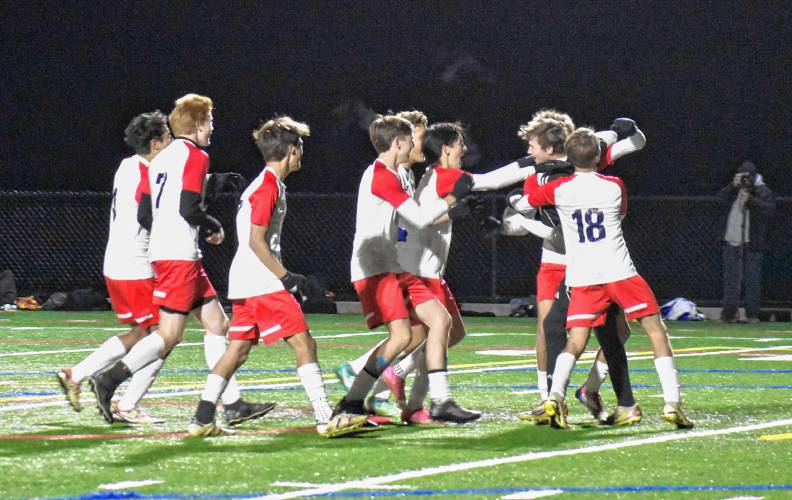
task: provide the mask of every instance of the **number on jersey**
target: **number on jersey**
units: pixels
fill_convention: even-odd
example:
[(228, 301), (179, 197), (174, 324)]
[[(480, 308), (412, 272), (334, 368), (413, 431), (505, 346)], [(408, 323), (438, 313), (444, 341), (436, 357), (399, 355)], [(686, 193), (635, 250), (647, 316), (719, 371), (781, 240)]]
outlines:
[(603, 224), (604, 220), (604, 213), (597, 208), (591, 208), (583, 212), (581, 208), (573, 212), (572, 216), (577, 223), (578, 234), (580, 243), (591, 242), (596, 242), (604, 239), (606, 235), (606, 231)]
[(160, 204), (160, 200), (167, 180), (167, 173), (158, 173), (156, 180), (156, 184), (160, 186), (159, 192), (157, 196), (155, 205), (158, 210)]

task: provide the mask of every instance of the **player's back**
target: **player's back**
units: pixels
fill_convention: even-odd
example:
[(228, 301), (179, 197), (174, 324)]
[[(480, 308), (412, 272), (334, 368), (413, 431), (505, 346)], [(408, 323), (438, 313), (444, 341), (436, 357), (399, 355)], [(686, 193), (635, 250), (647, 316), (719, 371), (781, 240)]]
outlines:
[(355, 281), (382, 273), (402, 271), (397, 261), (396, 248), (397, 235), (396, 218), (396, 206), (409, 197), (396, 173), (390, 170), (381, 161), (377, 161), (366, 169), (362, 177), (358, 193), (356, 212), (356, 227), (351, 260), (351, 280)]
[(577, 173), (573, 176), (555, 181), (554, 195), (555, 203), (562, 221), (567, 260), (567, 283), (571, 286), (582, 286), (613, 282), (635, 275), (636, 271), (631, 259), (622, 233), (621, 221), (627, 210), (626, 190), (621, 180), (593, 172), (589, 173)]
[(228, 298), (235, 299), (251, 297), (283, 290), (282, 282), (263, 264), (250, 247), (251, 224), (255, 223), (267, 227), (265, 235), (268, 246), (275, 258), (281, 261), (280, 250), (281, 232), (287, 209), (285, 191), (285, 186), (278, 178), (273, 170), (265, 168), (242, 193), (236, 219), (238, 246), (229, 273), (229, 287)]
[(122, 161), (114, 176), (112, 203), (110, 213), (109, 236), (104, 258), (104, 275), (115, 280), (133, 280), (149, 278), (153, 276), (148, 254), (149, 234), (137, 221), (137, 212), (143, 187), (141, 179), (148, 175), (149, 163), (137, 154)]
[(151, 261), (164, 260), (196, 260), (202, 258), (197, 242), (198, 228), (190, 225), (180, 214), (181, 193), (185, 189), (203, 194), (209, 160), (208, 154), (191, 141), (180, 138), (175, 140), (154, 158), (149, 169), (149, 180), (151, 188), (153, 218), (150, 245)]

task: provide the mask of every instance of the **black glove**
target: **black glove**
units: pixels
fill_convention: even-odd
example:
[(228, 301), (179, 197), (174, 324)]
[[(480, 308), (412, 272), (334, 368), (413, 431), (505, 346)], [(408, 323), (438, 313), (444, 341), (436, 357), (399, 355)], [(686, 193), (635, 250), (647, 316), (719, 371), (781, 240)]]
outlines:
[(456, 182), (451, 193), (457, 200), (460, 200), (466, 195), (470, 192), (473, 186), (473, 177), (467, 174), (463, 174)]
[(493, 238), (497, 236), (500, 232), (502, 224), (500, 220), (493, 216), (489, 215), (480, 219), (479, 225), (483, 233), (485, 238)]
[(449, 218), (453, 220), (473, 214), (482, 214), (486, 209), (486, 202), (481, 198), (477, 196), (472, 196), (468, 195), (461, 199), (448, 210)]
[(294, 294), (295, 293), (302, 292), (306, 287), (308, 283), (306, 276), (300, 274), (288, 272), (280, 279), (286, 291)]
[(525, 168), (523, 167), (531, 166), (536, 164), (535, 158), (532, 154), (527, 156), (516, 160), (516, 162), (520, 168)]
[(616, 118), (609, 128), (617, 134), (618, 140), (621, 140), (629, 137), (635, 134), (636, 130), (636, 125), (634, 120), (627, 118)]
[(211, 206), (219, 195), (226, 193), (239, 193), (243, 192), (247, 184), (247, 180), (241, 174), (231, 172), (227, 173), (219, 173), (211, 174), (208, 179), (206, 185), (206, 194), (205, 199), (207, 205)]

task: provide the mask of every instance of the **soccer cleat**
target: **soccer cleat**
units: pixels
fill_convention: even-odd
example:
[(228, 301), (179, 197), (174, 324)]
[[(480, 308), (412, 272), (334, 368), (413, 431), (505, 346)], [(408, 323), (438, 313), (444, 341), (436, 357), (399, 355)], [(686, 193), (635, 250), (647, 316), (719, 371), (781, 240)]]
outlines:
[(349, 391), (356, 377), (356, 374), (353, 370), (351, 364), (346, 363), (337, 367), (334, 371), (339, 381), (344, 387), (348, 391)]
[(334, 417), (339, 414), (362, 415), (368, 416), (368, 413), (364, 406), (363, 400), (347, 400), (347, 396), (344, 396), (334, 408), (332, 416)]
[(214, 421), (207, 424), (202, 424), (194, 419), (193, 419), (188, 426), (187, 431), (188, 435), (192, 437), (211, 437), (234, 434), (232, 433), (234, 432), (217, 425)]
[(518, 413), (517, 417), (521, 420), (530, 421), (537, 425), (548, 425), (550, 422), (550, 418), (545, 411), (544, 406), (544, 401), (539, 401), (532, 409)]
[(476, 411), (471, 411), (459, 406), (454, 400), (450, 399), (440, 404), (436, 404), (432, 401), (429, 414), (432, 419), (436, 421), (440, 421), (460, 423), (465, 423), (475, 421), (481, 417), (481, 413)]
[(642, 412), (639, 406), (636, 403), (635, 405), (628, 407), (617, 406), (616, 410), (611, 414), (607, 418), (604, 422), (607, 425), (631, 425), (639, 423), (642, 419)]
[(608, 417), (607, 412), (604, 411), (602, 401), (599, 393), (587, 393), (584, 386), (580, 386), (575, 392), (575, 398), (588, 409), (594, 419), (600, 422), (605, 422)]
[(327, 438), (334, 438), (350, 434), (359, 431), (367, 422), (367, 417), (363, 415), (352, 415), (343, 413), (335, 416), (327, 423), (323, 424), (317, 424), (317, 431), (320, 436)]
[(663, 410), (662, 418), (668, 422), (676, 425), (678, 429), (691, 429), (695, 427), (695, 422), (686, 416), (683, 411), (680, 402), (675, 402), (673, 403), (666, 403)]
[(425, 407), (420, 407), (422, 408), (411, 410), (406, 408), (402, 414), (402, 420), (405, 424), (412, 425), (425, 425), (439, 423), (434, 421)]
[(224, 407), (224, 417), (226, 424), (230, 427), (238, 425), (244, 422), (257, 419), (265, 415), (275, 408), (276, 402), (256, 403), (250, 403), (240, 400), (240, 407), (232, 409), (227, 406)]
[(112, 413), (114, 422), (118, 422), (127, 423), (133, 425), (140, 425), (161, 424), (165, 423), (165, 420), (151, 415), (141, 408), (137, 407), (130, 410), (123, 410), (119, 409), (118, 405), (114, 403)]
[(551, 427), (561, 429), (568, 429), (569, 427), (567, 422), (564, 402), (562, 397), (552, 392), (544, 403), (544, 408), (546, 413), (549, 418), (549, 423)]
[(387, 385), (400, 408), (406, 408), (405, 381), (396, 374), (392, 367), (388, 367), (380, 376), (380, 379)]
[(83, 409), (82, 408), (79, 398), (81, 392), (81, 388), (80, 384), (72, 381), (72, 372), (71, 368), (65, 368), (57, 373), (57, 380), (67, 400), (74, 411), (79, 412)]
[(96, 404), (97, 408), (107, 423), (113, 423), (113, 415), (111, 406), (111, 402), (114, 391), (107, 383), (107, 375), (104, 373), (89, 377), (89, 386), (96, 398)]
[(395, 403), (387, 399), (378, 398), (373, 396), (367, 399), (366, 404), (366, 409), (372, 414), (388, 418), (395, 423), (401, 423), (402, 409)]

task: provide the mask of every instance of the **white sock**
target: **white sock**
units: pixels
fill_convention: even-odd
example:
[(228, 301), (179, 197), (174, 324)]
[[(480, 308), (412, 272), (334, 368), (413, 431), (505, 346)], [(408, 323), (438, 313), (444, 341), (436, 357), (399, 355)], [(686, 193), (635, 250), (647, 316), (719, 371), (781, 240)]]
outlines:
[(387, 339), (384, 339), (377, 344), (372, 348), (362, 355), (349, 363), (353, 371), (356, 375), (363, 371), (363, 369), (372, 353), (382, 345)]
[(85, 378), (105, 368), (124, 356), (126, 353), (126, 349), (118, 336), (113, 336), (107, 340), (82, 361), (72, 368), (72, 382), (80, 383)]
[(375, 384), (373, 390), (376, 398), (381, 399), (388, 400), (391, 396), (391, 392), (386, 383), (380, 378)]
[(660, 381), (663, 393), (665, 403), (676, 403), (680, 402), (681, 398), (677, 372), (675, 368), (673, 357), (661, 357), (654, 360), (655, 365)]
[(425, 352), (425, 343), (406, 356), (393, 367), (394, 372), (399, 378), (404, 379), (416, 368), (416, 361), (421, 352)]
[[(208, 368), (212, 370), (225, 352), (227, 344), (226, 338), (224, 336), (209, 334), (204, 335), (204, 353)], [(222, 394), (222, 398), (224, 405), (229, 405), (239, 401), (241, 396), (235, 375), (232, 375), (225, 386), (225, 390)]]
[(165, 360), (158, 359), (134, 373), (124, 394), (118, 403), (118, 408), (123, 411), (129, 411), (133, 409), (137, 406), (153, 383), (157, 375), (164, 364)]
[(577, 360), (573, 354), (566, 352), (562, 352), (557, 358), (555, 368), (552, 379), (552, 386), (549, 392), (565, 397), (566, 391), (572, 372), (573, 371)]
[(359, 401), (365, 399), (365, 398), (374, 385), (377, 379), (372, 376), (365, 370), (361, 370), (357, 375), (346, 397), (347, 401)]
[(586, 394), (592, 393), (591, 394), (599, 392), (600, 387), (607, 377), (608, 375), (608, 367), (607, 363), (596, 360), (588, 375), (585, 385)]
[(313, 407), (317, 423), (322, 424), (330, 421), (332, 413), (332, 409), (328, 401), (321, 370), (318, 363), (309, 363), (298, 367), (297, 372), (303, 386)]
[(221, 376), (210, 373), (207, 378), (205, 388), (201, 395), (201, 400), (207, 401), (216, 404), (227, 385), (228, 381)]
[(543, 400), (547, 399), (548, 395), (548, 390), (547, 371), (542, 371), (537, 369), (537, 383), (538, 389), (540, 393), (540, 398)]
[(448, 381), (448, 373), (445, 369), (440, 371), (435, 371), (428, 373), (429, 391), (432, 402), (436, 404), (441, 404), (450, 399), (451, 399), (450, 391)]
[(164, 339), (156, 332), (153, 332), (135, 344), (132, 348), (121, 360), (127, 367), (131, 373), (135, 373), (145, 366), (159, 359), (165, 347)]
[(416, 410), (423, 407), (429, 388), (429, 383), (427, 371), (425, 350), (421, 350), (421, 352), (417, 354), (415, 376), (408, 400), (407, 406), (409, 410)]

